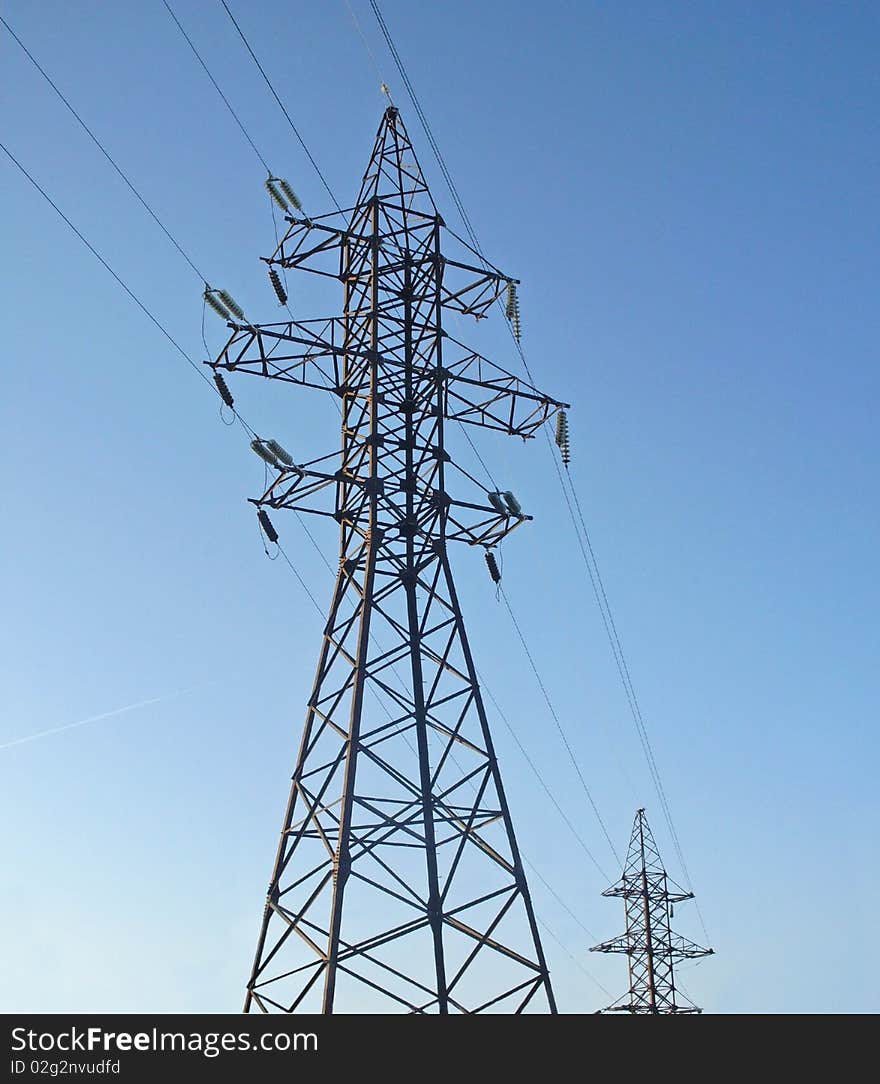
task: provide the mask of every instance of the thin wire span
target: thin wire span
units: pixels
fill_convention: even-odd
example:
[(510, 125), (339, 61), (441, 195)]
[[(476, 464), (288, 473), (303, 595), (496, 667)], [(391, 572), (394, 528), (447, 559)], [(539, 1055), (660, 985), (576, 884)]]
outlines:
[(41, 65), (5, 19), (0, 14), (0, 21), (20, 47), (36, 69), (58, 97), (126, 185), (201, 281), (205, 281), (205, 277), (178, 241), (160, 219), (156, 213), (127, 175), (118, 164), (79, 113)]
[(223, 101), (227, 109), (247, 141), (270, 176), (272, 172), (266, 160), (263, 156), (213, 75), (192, 41), (175, 14), (167, 0), (163, 0), (163, 4), (186, 42), (217, 92)]
[(225, 0), (221, 0), (221, 4), (229, 17), (269, 89), (283, 113), (288, 123), (334, 204), (341, 214), (342, 210), (323, 173), (314, 158), (269, 78)]
[(613, 855), (618, 862), (620, 861), (617, 851), (594, 799), (554, 706), (550, 698), (545, 684), (536, 665), (535, 661), (503, 586), (499, 585), (499, 593), (505, 604), (514, 627), (537, 681), (545, 701), (561, 737), (569, 758), (573, 766), (590, 805), (595, 815)]

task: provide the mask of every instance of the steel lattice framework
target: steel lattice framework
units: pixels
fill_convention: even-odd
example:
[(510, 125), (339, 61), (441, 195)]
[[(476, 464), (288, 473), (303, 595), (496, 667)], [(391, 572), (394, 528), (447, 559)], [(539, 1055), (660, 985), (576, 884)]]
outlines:
[[(437, 212), (396, 107), (385, 111), (355, 208), (319, 218), (288, 217), (289, 229), (268, 263), (274, 269), (306, 269), (342, 282), (345, 302), (341, 318), (254, 325), (231, 322), (232, 336), (212, 366), (327, 391), (338, 397), (342, 416), (341, 449), (309, 463), (279, 465), (258, 509), (289, 509), (333, 517), (341, 530), (339, 566), (245, 1002), (245, 1012), (556, 1012), (552, 988), (451, 570), (446, 543), (458, 540), (489, 548), (528, 517), (500, 510), (498, 498), (454, 463), (446, 449), (445, 432), (451, 420), (528, 438), (563, 406), (451, 338), (442, 327), (446, 310), (482, 318), (512, 281), (452, 235)], [(453, 476), (476, 496), (468, 501), (447, 491)], [(445, 255), (440, 242), (457, 246), (461, 260)]]
[(669, 878), (664, 868), (643, 809), (639, 809), (636, 814), (624, 869), (620, 882), (605, 891), (602, 895), (624, 898), (627, 929), (625, 934), (595, 946), (590, 951), (627, 954), (629, 964), (630, 988), (627, 996), (604, 1011), (619, 1011), (637, 1014), (664, 1014), (701, 1013), (701, 1009), (689, 1003), (675, 987), (674, 964), (676, 960), (710, 955), (714, 950), (701, 947), (672, 931), (671, 924), (673, 905), (693, 898), (693, 893), (684, 891)]

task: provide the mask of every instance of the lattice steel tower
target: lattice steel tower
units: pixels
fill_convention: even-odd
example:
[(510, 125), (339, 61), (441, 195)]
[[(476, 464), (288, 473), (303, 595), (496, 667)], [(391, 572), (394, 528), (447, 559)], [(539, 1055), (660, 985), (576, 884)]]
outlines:
[(603, 892), (603, 896), (622, 897), (625, 904), (627, 933), (595, 946), (590, 951), (627, 954), (631, 988), (625, 997), (605, 1010), (645, 1014), (701, 1013), (701, 1009), (684, 999), (675, 985), (674, 964), (676, 960), (705, 956), (714, 953), (711, 948), (703, 948), (671, 931), (673, 905), (693, 898), (693, 893), (684, 891), (668, 878), (642, 808), (636, 815), (621, 882)]
[[(244, 1011), (323, 1012), (556, 1012), (553, 992), (449, 562), (447, 542), (462, 541), (489, 549), (525, 519), (514, 496), (488, 490), (454, 464), (445, 446), (449, 422), (468, 423), (527, 438), (565, 406), (496, 366), (443, 331), (443, 314), (449, 310), (481, 318), (506, 290), (508, 317), (519, 334), (515, 284), (447, 231), (431, 197), (396, 107), (385, 112), (354, 209), (313, 219), (288, 216), (289, 230), (269, 260), (270, 270), (304, 268), (341, 281), (345, 295), (342, 317), (254, 326), (232, 319), (232, 336), (213, 366), (326, 391), (337, 397), (342, 417), (340, 450), (300, 464), (275, 442), (255, 441), (255, 450), (274, 466), (272, 483), (256, 503), (270, 539), (275, 532), (265, 509), (292, 509), (335, 518), (341, 531), (339, 566), (246, 998)], [(458, 247), (459, 260), (445, 255), (440, 242)], [(470, 487), (471, 499), (461, 497), (458, 485)]]

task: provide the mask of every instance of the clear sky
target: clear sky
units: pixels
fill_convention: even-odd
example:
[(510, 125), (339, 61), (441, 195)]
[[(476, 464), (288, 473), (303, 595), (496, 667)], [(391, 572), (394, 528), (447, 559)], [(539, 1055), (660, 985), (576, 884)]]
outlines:
[[(571, 404), (572, 468), (716, 957), (681, 971), (684, 990), (709, 1012), (877, 1011), (878, 544), (877, 196), (880, 11), (865, 3), (384, 3), (383, 10), (488, 257), (520, 279), (524, 346), (538, 384)], [(2, 1010), (236, 1011), (241, 1003), (319, 642), (321, 619), (288, 569), (265, 560), (248, 497), (258, 494), (264, 473), (236, 428), (222, 427), (214, 397), (5, 158), (0, 161), (4, 359), (0, 417), (3, 507), (0, 760)], [(2, 12), (211, 281), (230, 290), (258, 322), (280, 318), (259, 258), (274, 247), (261, 167), (159, 2), (6, 2)], [(477, 433), (481, 454), (536, 518), (504, 545), (504, 583), (605, 820), (622, 850), (637, 806), (645, 806), (671, 874), (680, 875), (546, 448)], [(597, 941), (623, 930), (622, 906), (599, 895), (618, 873), (478, 554), (463, 548), (454, 558), (477, 664), (523, 742), (609, 875), (606, 883), (573, 840), (501, 724), (494, 729), (522, 850)], [(202, 361), (200, 284), (4, 31), (0, 37), (3, 140), (197, 361)], [(353, 201), (383, 107), (377, 77), (344, 3), (253, 3), (232, 6), (342, 205)], [(328, 197), (217, 2), (179, 0), (173, 5), (275, 172), (290, 179), (311, 214), (328, 209)], [(624, 959), (586, 954), (592, 937), (532, 878), (557, 994), (565, 1012), (594, 1011), (610, 999), (578, 964), (616, 996), (627, 986)], [(249, 421), (305, 458), (333, 448), (335, 412), (319, 394), (239, 379), (234, 390)], [(365, 1), (352, 0), (381, 72), (397, 98), (442, 212), (461, 225)], [(295, 520), (277, 516), (288, 554), (323, 605), (332, 579)], [(509, 369), (519, 364), (504, 328), (455, 328)], [(292, 302), (300, 316), (322, 315), (311, 284), (292, 281)], [(16, 740), (145, 701), (156, 701), (27, 743)], [(705, 940), (691, 903), (675, 913), (682, 934)], [(210, 318), (208, 347), (222, 346), (223, 324)], [(333, 563), (336, 539), (322, 528), (315, 535)]]

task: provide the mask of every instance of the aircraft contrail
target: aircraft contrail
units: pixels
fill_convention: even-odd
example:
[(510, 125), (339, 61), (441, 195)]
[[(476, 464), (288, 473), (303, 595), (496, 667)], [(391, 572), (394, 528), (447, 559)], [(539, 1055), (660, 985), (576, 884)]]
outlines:
[(0, 744), (0, 751), (9, 748), (41, 739), (61, 732), (113, 717), (157, 703), (167, 701), (204, 686), (195, 686), (186, 689), (141, 701), (105, 712), (80, 720), (42, 731)]

